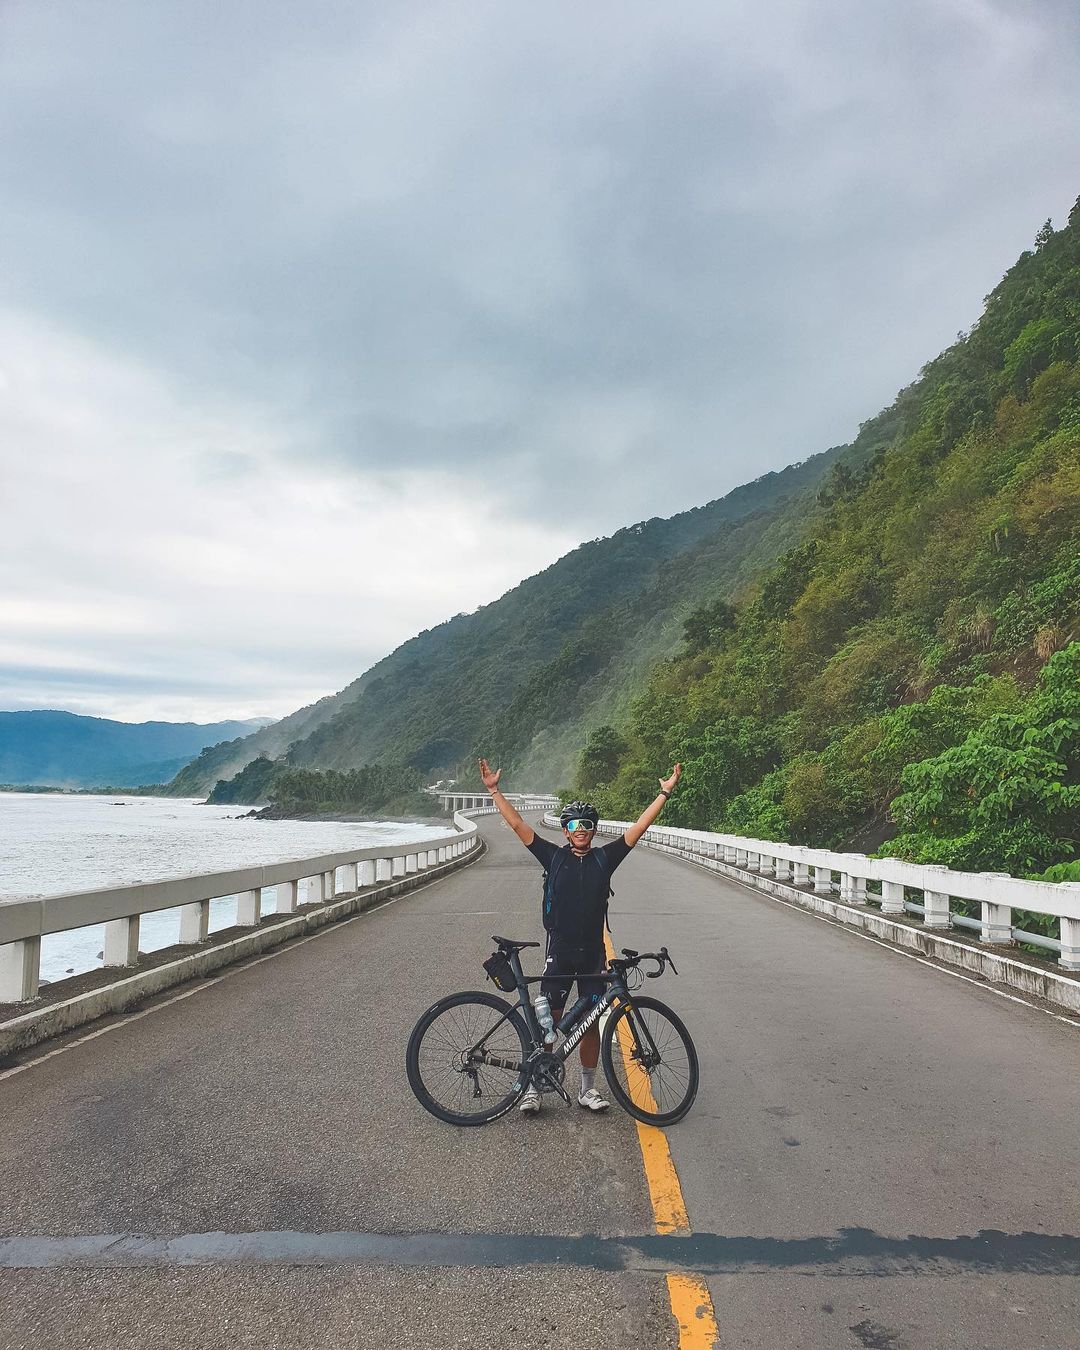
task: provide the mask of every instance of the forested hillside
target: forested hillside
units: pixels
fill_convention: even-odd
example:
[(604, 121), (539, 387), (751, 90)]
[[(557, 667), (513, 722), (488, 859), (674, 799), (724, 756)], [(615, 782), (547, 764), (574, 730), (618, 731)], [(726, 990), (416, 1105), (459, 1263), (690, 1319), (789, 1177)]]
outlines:
[(876, 843), (891, 833), (890, 802), (901, 832), (889, 847), (908, 856), (959, 866), (1033, 872), (1078, 855), (1080, 806), (1080, 201), (1063, 230), (1046, 227), (990, 296), (977, 326), (927, 366), (883, 416), (890, 433), (863, 462), (835, 465), (802, 536), (733, 606), (723, 592), (689, 618), (678, 654), (656, 668), (627, 717), (596, 729), (579, 763), (575, 787), (618, 816), (631, 815), (652, 793), (657, 774), (680, 759), (687, 777), (664, 817), (676, 823), (817, 844)]
[(839, 447), (754, 481), (707, 505), (667, 519), (654, 518), (584, 544), (488, 606), (450, 620), (409, 640), (338, 694), (298, 712), (255, 735), (207, 749), (169, 785), (178, 795), (207, 792), (261, 755), (297, 766), (346, 770), (374, 763), (403, 763), (433, 777), (454, 769), (480, 747), (499, 744), (532, 787), (554, 786), (570, 776), (589, 724), (616, 715), (641, 686), (653, 662), (672, 651), (685, 612), (728, 577), (730, 584), (775, 558), (798, 532), (824, 475), (851, 447)]

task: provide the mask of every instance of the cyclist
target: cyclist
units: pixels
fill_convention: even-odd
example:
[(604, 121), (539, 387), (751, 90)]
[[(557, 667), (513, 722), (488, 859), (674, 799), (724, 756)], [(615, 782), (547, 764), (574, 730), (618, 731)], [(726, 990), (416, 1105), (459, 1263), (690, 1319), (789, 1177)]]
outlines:
[[(545, 977), (540, 987), (549, 1000), (556, 1023), (561, 1017), (573, 983), (579, 975), (598, 973), (604, 967), (604, 930), (610, 889), (610, 876), (657, 817), (681, 777), (682, 767), (676, 763), (669, 778), (660, 780), (661, 792), (621, 837), (594, 851), (592, 844), (599, 817), (593, 805), (576, 801), (564, 806), (559, 817), (566, 842), (561, 848), (536, 834), (498, 788), (502, 770), (492, 770), (485, 759), (478, 760), (482, 781), (503, 818), (546, 871), (543, 922), (548, 935)], [(600, 1042), (599, 1026), (594, 1024), (580, 1040), (581, 1082), (577, 1100), (581, 1107), (598, 1113), (610, 1105), (594, 1085)], [(518, 1107), (524, 1113), (537, 1113), (541, 1105), (540, 1094), (530, 1085)], [(600, 996), (605, 986), (601, 980), (578, 980), (579, 996)]]

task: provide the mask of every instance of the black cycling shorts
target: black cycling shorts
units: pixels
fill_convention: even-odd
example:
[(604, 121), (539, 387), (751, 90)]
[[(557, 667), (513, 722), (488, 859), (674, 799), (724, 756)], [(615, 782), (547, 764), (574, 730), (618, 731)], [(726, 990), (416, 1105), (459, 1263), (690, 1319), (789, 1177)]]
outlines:
[(607, 981), (600, 979), (582, 979), (577, 977), (582, 974), (596, 975), (606, 964), (603, 949), (594, 950), (564, 947), (552, 945), (549, 950), (540, 991), (548, 997), (552, 1009), (563, 1009), (568, 1004), (571, 988), (576, 979), (579, 996), (592, 995), (601, 996), (607, 987)]

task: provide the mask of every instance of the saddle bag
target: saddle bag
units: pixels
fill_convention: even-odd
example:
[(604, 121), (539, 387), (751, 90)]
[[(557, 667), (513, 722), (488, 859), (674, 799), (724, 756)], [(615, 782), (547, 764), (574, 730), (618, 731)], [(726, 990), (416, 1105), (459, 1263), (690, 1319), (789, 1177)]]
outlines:
[(502, 951), (497, 951), (482, 963), (488, 977), (500, 991), (509, 993), (516, 991), (517, 985), (510, 959)]

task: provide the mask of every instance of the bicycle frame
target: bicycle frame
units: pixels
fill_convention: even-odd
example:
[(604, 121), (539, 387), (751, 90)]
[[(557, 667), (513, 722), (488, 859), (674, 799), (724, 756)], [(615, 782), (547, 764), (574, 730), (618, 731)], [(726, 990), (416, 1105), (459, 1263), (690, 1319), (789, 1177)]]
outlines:
[[(624, 999), (632, 1006), (632, 999), (623, 973), (618, 970), (594, 973), (580, 978), (599, 979), (608, 982), (609, 987), (593, 1006), (582, 1010), (565, 1032), (562, 1044), (549, 1048), (545, 1045), (543, 1032), (529, 997), (529, 986), (543, 981), (547, 976), (526, 977), (522, 971), (519, 952), (515, 950), (508, 954), (517, 985), (518, 1007), (523, 1015), (532, 1040), (528, 1062), (538, 1053), (545, 1052), (564, 1062), (587, 1032), (604, 1014)], [(484, 1060), (498, 1067), (521, 1070), (525, 1065), (489, 1056), (482, 1049), (484, 1043), (499, 1025), (511, 1015), (508, 1010), (485, 1034), (482, 1040), (475, 1045), (470, 1053), (474, 1055), (480, 1052)], [(646, 1037), (652, 1042), (648, 1028), (643, 1026)], [(637, 1037), (637, 1027), (632, 1025), (633, 1034)], [(650, 1051), (655, 1054), (656, 1046), (651, 1044)]]

